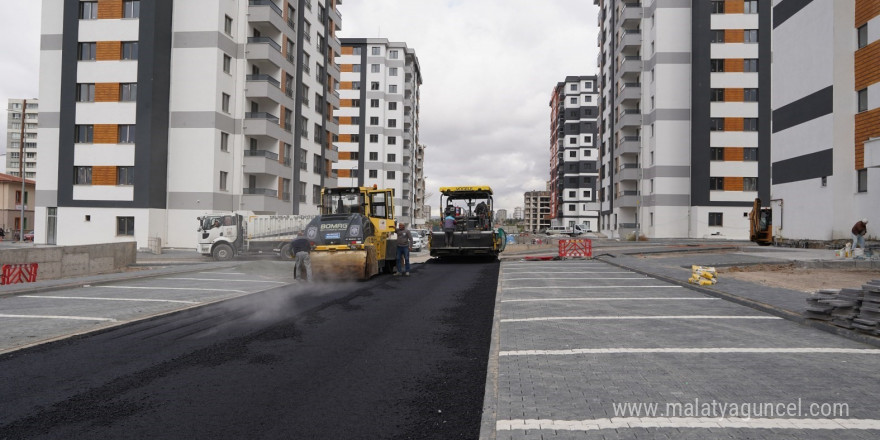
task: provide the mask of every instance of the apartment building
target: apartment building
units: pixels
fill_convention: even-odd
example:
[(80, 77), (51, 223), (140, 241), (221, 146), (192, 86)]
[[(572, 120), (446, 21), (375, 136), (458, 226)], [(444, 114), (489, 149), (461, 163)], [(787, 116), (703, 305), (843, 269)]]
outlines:
[(778, 0), (773, 2), (773, 72), (772, 113), (773, 117), (772, 196), (774, 235), (780, 239), (811, 240), (850, 239), (851, 228), (858, 219), (868, 217), (872, 224), (880, 220), (880, 128), (880, 0), (858, 0), (812, 1)]
[[(39, 115), (38, 99), (9, 99), (7, 108), (6, 169), (8, 174), (14, 176), (20, 176), (20, 169), (22, 162), (24, 169), (24, 178), (32, 180), (36, 178), (37, 146)], [(25, 102), (27, 108), (23, 109)], [(20, 159), (23, 154), (24, 160)], [(25, 139), (22, 141), (22, 134)]]
[(543, 191), (529, 191), (524, 193), (523, 222), (523, 230), (529, 232), (539, 232), (551, 226), (550, 220), (551, 210), (551, 191), (545, 190)]
[(552, 226), (564, 226), (585, 225), (592, 230), (598, 230), (599, 207), (597, 194), (599, 162), (597, 135), (598, 131), (599, 106), (597, 80), (597, 76), (567, 76), (565, 81), (557, 83), (552, 92), (550, 103), (551, 110), (550, 157), (550, 218)]
[[(33, 229), (34, 211), (33, 200), (35, 188), (35, 182), (25, 178), (23, 183), (21, 178), (8, 174), (0, 173), (0, 226), (4, 231), (7, 240), (16, 240), (23, 228), (26, 233)], [(22, 207), (25, 211), (22, 218)]]
[(391, 42), (383, 38), (342, 38), (342, 50), (337, 60), (341, 70), (340, 82), (339, 137), (337, 144), (339, 151), (339, 160), (334, 166), (341, 186), (374, 186), (395, 189), (395, 217), (400, 222), (422, 224), (427, 220), (423, 209), (424, 189), (423, 166), (424, 148), (419, 142), (419, 104), (422, 76), (415, 50), (400, 42)]
[(748, 238), (748, 212), (755, 197), (770, 200), (770, 81), (771, 5), (768, 0), (722, 0), (687, 2), (593, 0), (600, 9), (599, 59), (601, 88), (600, 169), (601, 232), (618, 238), (638, 234), (650, 237), (703, 237)]
[(339, 73), (334, 61), (341, 48), (335, 34), (340, 28), (339, 0), (252, 0), (248, 2), (221, 0), (193, 0), (170, 2), (151, 0), (43, 0), (40, 89), (42, 109), (39, 144), (42, 158), (38, 165), (36, 241), (74, 244), (136, 240), (144, 248), (149, 238), (160, 237), (164, 246), (195, 247), (196, 216), (211, 212), (241, 211), (258, 214), (316, 214), (321, 187), (337, 185), (331, 164), (338, 158), (332, 142), (338, 130), (333, 113), (340, 103), (336, 91)]
[(517, 220), (521, 220), (524, 218), (523, 209), (522, 207), (515, 207), (513, 213), (513, 219)]

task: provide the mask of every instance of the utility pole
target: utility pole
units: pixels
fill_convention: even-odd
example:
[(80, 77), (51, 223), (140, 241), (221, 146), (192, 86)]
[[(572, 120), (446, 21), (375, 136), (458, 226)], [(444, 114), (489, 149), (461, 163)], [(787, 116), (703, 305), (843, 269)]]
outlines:
[(19, 242), (24, 242), (25, 203), (25, 187), (24, 166), (25, 152), (24, 154), (26, 114), (27, 101), (25, 98), (23, 101), (21, 112), (20, 141), (19, 150), (19, 176), (21, 180), (20, 209), (20, 220), (19, 224), (20, 228), (19, 235)]

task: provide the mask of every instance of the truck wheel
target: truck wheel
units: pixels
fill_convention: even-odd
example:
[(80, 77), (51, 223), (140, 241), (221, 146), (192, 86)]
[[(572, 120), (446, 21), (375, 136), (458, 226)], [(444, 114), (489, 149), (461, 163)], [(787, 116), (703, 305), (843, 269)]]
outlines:
[(280, 259), (285, 260), (291, 260), (294, 258), (290, 251), (290, 243), (283, 245), (280, 250), (280, 256), (279, 254)]
[(227, 261), (232, 259), (234, 255), (233, 250), (231, 246), (227, 244), (217, 244), (212, 251), (212, 255), (215, 261)]

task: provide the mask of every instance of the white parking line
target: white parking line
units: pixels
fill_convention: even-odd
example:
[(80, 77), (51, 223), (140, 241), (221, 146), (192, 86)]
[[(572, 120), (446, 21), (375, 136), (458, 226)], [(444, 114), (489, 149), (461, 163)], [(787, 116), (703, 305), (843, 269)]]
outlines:
[(153, 299), (131, 298), (112, 298), (90, 297), (66, 296), (53, 296), (31, 295), (21, 295), (20, 298), (35, 298), (58, 299), (94, 300), (115, 301), (124, 301), (147, 302), (167, 302), (172, 303), (195, 304), (200, 304), (196, 301)]
[[(659, 285), (632, 285), (628, 286), (553, 286), (552, 289), (593, 289), (616, 288), (678, 288), (678, 289), (682, 288), (681, 286)], [(535, 289), (544, 290), (552, 287), (544, 286), (534, 286), (530, 287), (505, 287), (501, 290), (514, 290)]]
[(533, 278), (519, 278), (505, 279), (502, 281), (514, 281), (537, 280), (645, 280), (650, 278), (642, 276), (638, 276), (634, 277), (604, 277), (600, 278), (596, 277), (587, 277), (569, 278), (555, 277)]
[(627, 271), (546, 271), (524, 272), (518, 271), (514, 274), (518, 275), (523, 274), (635, 274), (635, 272)]
[(194, 278), (178, 277), (173, 278), (162, 278), (169, 280), (181, 280), (204, 281), (217, 281), (230, 282), (228, 281), (237, 282), (247, 282), (264, 283), (287, 284), (286, 282), (274, 281), (262, 280), (240, 279), (212, 279)]
[(696, 297), (600, 297), (594, 298), (579, 297), (575, 298), (538, 298), (520, 299), (502, 300), (501, 303), (510, 302), (533, 302), (556, 301), (632, 301), (651, 300), (649, 301), (660, 300), (676, 300), (680, 301), (689, 300), (717, 300), (720, 298)]
[(698, 354), (702, 353), (737, 354), (747, 353), (760, 354), (880, 354), (880, 349), (817, 348), (748, 348), (734, 347), (732, 348), (607, 348), (585, 349), (549, 350), (523, 350), (503, 351), (499, 352), (499, 356), (556, 355), (599, 354), (632, 354), (665, 353)]
[(874, 419), (837, 418), (833, 419), (789, 418), (727, 418), (651, 417), (622, 417), (579, 420), (518, 419), (506, 420), (497, 420), (496, 429), (500, 431), (523, 430), (589, 431), (610, 429), (645, 428), (727, 428), (825, 430), (873, 430), (880, 429), (880, 420)]
[[(195, 288), (173, 287), (157, 287), (135, 286), (123, 286), (101, 285), (88, 286), (94, 288), (104, 288), (127, 289), (154, 290), (179, 290), (202, 291), (210, 291), (215, 292), (221, 289), (216, 288)], [(227, 289), (223, 289), (222, 292), (250, 293), (248, 291), (240, 290)]]
[(573, 320), (648, 320), (671, 319), (687, 320), (702, 319), (740, 319), (763, 320), (774, 320), (783, 319), (775, 316), (751, 315), (661, 315), (657, 316), (583, 316), (561, 317), (545, 317), (523, 318), (500, 319), (500, 322), (527, 322), (550, 321)]
[(4, 314), (0, 314), (0, 318), (21, 318), (44, 319), (54, 319), (77, 320), (104, 321), (112, 322), (116, 322), (116, 320), (111, 318), (87, 317), (73, 316), (43, 315), (24, 315)]
[(246, 275), (246, 273), (234, 272), (196, 272), (198, 273), (207, 274), (226, 275)]

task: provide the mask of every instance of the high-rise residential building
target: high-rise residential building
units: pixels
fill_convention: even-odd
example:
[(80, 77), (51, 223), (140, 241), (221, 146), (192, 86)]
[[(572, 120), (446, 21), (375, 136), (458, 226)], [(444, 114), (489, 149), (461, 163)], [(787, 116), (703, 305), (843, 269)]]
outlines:
[[(7, 174), (14, 176), (20, 176), (20, 168), (23, 162), (25, 179), (36, 180), (37, 144), (39, 114), (38, 99), (9, 99), (7, 108), (6, 165)], [(21, 140), (23, 127), (24, 140)], [(25, 100), (27, 108), (23, 109)], [(24, 160), (20, 160), (23, 154)]]
[(419, 189), (424, 193), (423, 175), (420, 167), (424, 152), (419, 142), (419, 102), (422, 79), (419, 63), (414, 49), (408, 48), (405, 43), (391, 42), (383, 38), (343, 38), (341, 54), (336, 61), (342, 71), (340, 79), (339, 139), (339, 160), (334, 166), (341, 186), (369, 186), (376, 185), (380, 188), (393, 188), (395, 192), (395, 217), (400, 222), (411, 224), (417, 218), (424, 224), (424, 214), (417, 209), (416, 196)]
[(873, 223), (880, 222), (880, 169), (880, 62), (880, 0), (794, 1), (776, 1), (773, 10), (773, 83), (772, 102), (773, 126), (772, 179), (771, 199), (763, 202), (773, 207), (774, 236), (781, 239), (814, 240), (849, 239), (854, 222), (867, 217)]
[(541, 191), (529, 191), (524, 193), (523, 224), (524, 230), (528, 232), (539, 232), (550, 227), (551, 201), (551, 193), (548, 189)]
[(748, 238), (748, 212), (756, 196), (767, 200), (770, 193), (770, 81), (771, 3), (767, 0), (729, 0), (688, 2), (593, 0), (600, 8), (599, 56), (601, 91), (600, 151), (602, 166), (600, 173), (601, 231), (609, 236), (624, 237), (636, 233), (652, 237), (694, 237), (717, 236), (739, 239)]
[(593, 230), (598, 228), (599, 206), (596, 188), (598, 181), (599, 160), (597, 136), (598, 130), (598, 90), (596, 76), (567, 76), (564, 82), (559, 82), (553, 90), (550, 102), (551, 113), (550, 174), (551, 210), (550, 217), (552, 225), (570, 227), (582, 224)]
[(523, 209), (522, 207), (515, 207), (514, 210), (513, 215), (513, 219), (517, 220), (521, 220), (524, 218)]
[(135, 240), (144, 248), (149, 238), (159, 237), (165, 246), (195, 247), (195, 216), (210, 212), (242, 211), (258, 214), (316, 214), (322, 186), (337, 186), (331, 163), (337, 159), (333, 140), (338, 128), (333, 115), (340, 102), (336, 90), (339, 73), (334, 61), (341, 48), (336, 35), (341, 23), (338, 0), (267, 0), (244, 2), (217, 0), (157, 1), (81, 0), (43, 0), (40, 89), (42, 110), (39, 141), (41, 156), (37, 186), (36, 241), (72, 244)]
[(508, 210), (506, 209), (499, 209), (495, 211), (494, 218), (495, 221), (500, 223), (506, 221), (508, 218)]

